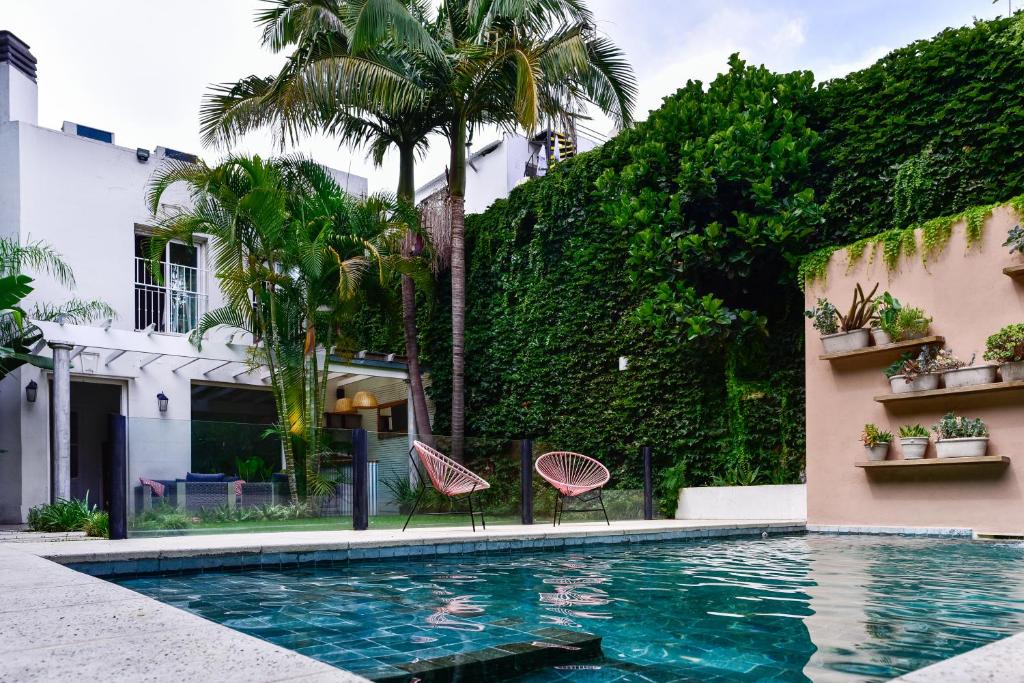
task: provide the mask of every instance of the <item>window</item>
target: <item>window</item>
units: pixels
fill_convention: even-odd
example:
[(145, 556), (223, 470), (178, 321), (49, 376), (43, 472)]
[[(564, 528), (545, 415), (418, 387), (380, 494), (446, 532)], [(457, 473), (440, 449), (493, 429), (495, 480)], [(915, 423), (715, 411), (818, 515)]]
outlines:
[(152, 325), (155, 331), (184, 334), (195, 328), (200, 318), (206, 311), (207, 302), (206, 285), (206, 272), (202, 267), (202, 245), (190, 246), (177, 242), (172, 242), (167, 245), (161, 258), (159, 267), (162, 277), (155, 277), (149, 257), (149, 235), (135, 234), (135, 329), (142, 330)]
[(395, 436), (408, 434), (408, 414), (407, 401), (402, 401), (382, 405), (378, 407), (377, 430), (381, 438), (386, 438), (386, 436)]

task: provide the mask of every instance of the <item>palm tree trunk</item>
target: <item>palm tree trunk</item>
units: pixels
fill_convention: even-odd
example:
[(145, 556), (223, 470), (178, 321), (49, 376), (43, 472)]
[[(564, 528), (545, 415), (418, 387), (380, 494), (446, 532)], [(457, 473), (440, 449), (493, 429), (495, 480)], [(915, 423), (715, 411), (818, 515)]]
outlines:
[[(409, 275), (403, 275), (401, 279), (402, 313), (406, 358), (412, 396), (416, 432), (419, 439), (430, 445), (434, 444), (419, 362), (418, 336), (416, 316), (415, 283)], [(415, 158), (415, 146), (399, 147), (400, 162), (398, 190), (397, 194), (399, 202), (407, 202), (411, 205), (415, 204), (414, 170)]]
[(457, 116), (451, 141), (451, 156), (449, 186), (451, 202), (451, 230), (452, 364), (451, 426), (452, 436), (452, 457), (460, 463), (464, 458), (465, 407), (464, 392), (465, 335), (465, 245), (466, 123), (463, 117)]

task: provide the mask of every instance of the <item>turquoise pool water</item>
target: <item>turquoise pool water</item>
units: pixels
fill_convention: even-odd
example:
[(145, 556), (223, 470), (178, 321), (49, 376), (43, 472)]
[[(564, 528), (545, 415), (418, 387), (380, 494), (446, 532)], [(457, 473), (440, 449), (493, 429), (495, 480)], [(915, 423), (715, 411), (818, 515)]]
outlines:
[(796, 535), (783, 537), (593, 546), (573, 551), (533, 552), (360, 562), (343, 565), (119, 578), (120, 584), (225, 625), (350, 670), (381, 679), (398, 672), (396, 665), (536, 638), (536, 632), (551, 626), (603, 635), (603, 659), (527, 673), (523, 681), (882, 681), (1024, 629), (1024, 545), (891, 537)]

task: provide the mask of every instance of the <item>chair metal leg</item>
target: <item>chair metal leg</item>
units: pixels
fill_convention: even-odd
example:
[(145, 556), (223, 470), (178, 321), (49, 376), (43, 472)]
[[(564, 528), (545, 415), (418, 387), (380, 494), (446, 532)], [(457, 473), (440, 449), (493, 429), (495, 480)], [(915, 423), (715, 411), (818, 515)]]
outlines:
[(412, 509), (403, 526), (402, 531), (404, 532), (408, 524), (415, 512), (427, 488), (420, 482), (421, 489)]
[(559, 503), (561, 499), (560, 493), (556, 492), (556, 498), (554, 507), (553, 522), (553, 527), (557, 526), (558, 520), (558, 513)]
[(471, 519), (471, 523), (473, 532), (475, 532), (475, 517), (473, 505), (473, 493), (471, 490), (468, 496), (469, 506), (469, 512)]
[(605, 506), (603, 502), (603, 489), (598, 489), (598, 497), (601, 508), (602, 511), (606, 520), (606, 524), (610, 527), (610, 523)]

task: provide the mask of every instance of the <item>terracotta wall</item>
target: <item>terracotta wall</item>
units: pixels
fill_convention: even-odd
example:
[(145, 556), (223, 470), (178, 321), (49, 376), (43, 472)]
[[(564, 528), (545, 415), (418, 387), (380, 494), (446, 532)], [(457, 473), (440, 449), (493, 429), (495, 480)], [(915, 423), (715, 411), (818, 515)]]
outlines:
[[(872, 398), (890, 391), (882, 370), (899, 355), (891, 353), (837, 361), (819, 360), (823, 352), (818, 334), (806, 320), (806, 363), (808, 523), (826, 525), (974, 528), (976, 532), (1024, 533), (1024, 390), (882, 404)], [(855, 282), (869, 289), (877, 282), (905, 304), (922, 307), (933, 317), (932, 334), (945, 336), (946, 346), (965, 361), (976, 351), (980, 363), (986, 337), (1006, 324), (1024, 321), (1024, 284), (1003, 274), (1002, 268), (1024, 262), (1020, 255), (1011, 256), (1003, 245), (1008, 231), (1021, 220), (1006, 207), (997, 209), (986, 222), (983, 240), (967, 249), (963, 223), (957, 224), (947, 248), (924, 264), (919, 256), (905, 257), (895, 272), (888, 272), (879, 252), (872, 263), (868, 253), (849, 270), (845, 250), (833, 255), (826, 277), (808, 285), (805, 299), (809, 308), (820, 295), (829, 298), (841, 310), (849, 306)], [(1009, 456), (1009, 466), (968, 465), (867, 470), (854, 466), (855, 461), (867, 459), (858, 437), (864, 424), (871, 421), (896, 434), (900, 425), (919, 423), (929, 427), (948, 410), (985, 419), (991, 435), (988, 454)], [(897, 439), (888, 458), (901, 458)], [(927, 457), (934, 457), (934, 446), (930, 448)]]

